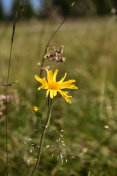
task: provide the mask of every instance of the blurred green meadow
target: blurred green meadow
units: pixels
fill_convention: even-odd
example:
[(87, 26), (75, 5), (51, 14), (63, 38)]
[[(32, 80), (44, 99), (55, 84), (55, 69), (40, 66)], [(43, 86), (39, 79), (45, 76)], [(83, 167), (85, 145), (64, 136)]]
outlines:
[[(76, 79), (76, 84), (80, 89), (69, 92), (72, 96), (72, 105), (68, 104), (61, 96), (57, 96), (54, 100), (51, 123), (45, 139), (44, 146), (41, 158), (41, 166), (36, 171), (36, 175), (43, 176), (117, 176), (117, 22), (112, 18), (104, 18), (100, 19), (97, 18), (93, 19), (85, 19), (81, 20), (67, 21), (56, 35), (51, 42), (51, 46), (55, 46), (58, 48), (64, 44), (64, 51), (63, 55), (66, 59), (64, 63), (59, 63), (46, 61), (45, 66), (49, 65), (52, 70), (59, 69), (58, 80), (67, 72), (67, 79)], [(36, 64), (41, 61), (46, 44), (51, 35), (56, 29), (60, 22), (44, 21), (46, 22), (34, 21), (20, 22), (17, 24), (13, 47), (10, 75), (10, 82), (14, 81), (18, 81), (15, 85), (8, 88), (8, 93), (11, 97), (8, 104), (8, 128), (9, 172), (9, 176), (29, 176), (34, 166), (36, 160), (40, 137), (40, 126), (39, 119), (34, 114), (32, 110), (32, 106), (39, 106), (40, 110), (45, 118), (47, 109), (47, 102), (44, 90), (38, 91), (38, 86), (37, 82), (34, 78), (34, 74), (39, 74), (40, 67)], [(12, 24), (7, 25), (1, 22), (0, 33), (0, 82), (6, 82), (12, 29)], [(5, 121), (3, 103), (0, 107), (2, 112), (0, 116), (0, 176), (6, 176), (5, 133)], [(5, 87), (0, 86), (0, 95), (5, 95)]]

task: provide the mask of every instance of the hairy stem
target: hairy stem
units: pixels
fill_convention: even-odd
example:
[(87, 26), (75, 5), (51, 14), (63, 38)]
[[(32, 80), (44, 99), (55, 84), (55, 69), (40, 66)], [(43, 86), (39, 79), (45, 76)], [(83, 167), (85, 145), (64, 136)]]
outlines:
[(49, 98), (48, 101), (48, 109), (46, 122), (43, 128), (43, 130), (41, 136), (39, 148), (38, 152), (37, 159), (36, 163), (31, 174), (31, 176), (33, 176), (37, 167), (38, 165), (39, 167), (41, 154), (42, 153), (42, 149), (44, 141), (46, 131), (50, 123), (51, 114), (52, 104), (52, 99)]

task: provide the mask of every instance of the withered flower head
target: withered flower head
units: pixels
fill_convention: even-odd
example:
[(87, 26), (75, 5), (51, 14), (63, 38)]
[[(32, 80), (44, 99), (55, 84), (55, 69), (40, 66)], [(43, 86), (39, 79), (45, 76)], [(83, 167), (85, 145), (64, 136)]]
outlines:
[(59, 46), (61, 47), (57, 49), (57, 48), (54, 47), (56, 46), (50, 47), (49, 46), (47, 53), (44, 57), (44, 58), (49, 60), (50, 61), (63, 62), (65, 61), (65, 58), (60, 55), (64, 52), (63, 51), (64, 46), (62, 45), (63, 46)]

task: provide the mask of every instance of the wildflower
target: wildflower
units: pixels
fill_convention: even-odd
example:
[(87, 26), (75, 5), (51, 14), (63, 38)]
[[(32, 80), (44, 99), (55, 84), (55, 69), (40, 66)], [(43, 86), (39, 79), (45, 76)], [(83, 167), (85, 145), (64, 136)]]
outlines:
[(35, 113), (39, 111), (39, 108), (35, 106), (33, 106), (33, 110)]
[(53, 99), (57, 94), (59, 92), (67, 102), (71, 104), (72, 103), (69, 98), (73, 96), (68, 96), (68, 92), (67, 91), (63, 91), (63, 89), (78, 89), (78, 87), (77, 87), (73, 84), (71, 84), (75, 82), (75, 80), (72, 80), (64, 81), (66, 77), (67, 74), (65, 73), (64, 77), (59, 81), (57, 83), (56, 78), (58, 71), (58, 70), (57, 68), (53, 74), (52, 70), (50, 70), (46, 69), (47, 75), (47, 81), (44, 76), (44, 78), (41, 78), (36, 75), (35, 74), (35, 79), (40, 83), (42, 84), (41, 87), (38, 88), (38, 90), (43, 89), (47, 89), (46, 96), (47, 98), (50, 93), (50, 98)]

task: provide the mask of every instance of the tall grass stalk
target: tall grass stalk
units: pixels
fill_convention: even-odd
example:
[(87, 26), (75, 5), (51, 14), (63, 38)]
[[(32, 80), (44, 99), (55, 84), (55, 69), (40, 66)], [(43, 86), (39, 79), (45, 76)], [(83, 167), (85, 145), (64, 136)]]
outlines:
[[(11, 67), (12, 55), (13, 44), (14, 40), (15, 32), (17, 21), (21, 14), (23, 7), (24, 0), (20, 0), (20, 5), (18, 10), (15, 15), (13, 23), (13, 27), (11, 39), (10, 54), (8, 64), (8, 71), (7, 75), (6, 84), (7, 85), (9, 84), (10, 72)], [(6, 135), (5, 133), (6, 143), (5, 141), (6, 145), (6, 170), (7, 176), (8, 176), (9, 162), (8, 147), (8, 101), (7, 103), (8, 99), (8, 86), (6, 86), (6, 92), (5, 90), (6, 94), (6, 110), (5, 117), (6, 115), (5, 126), (5, 131)]]

